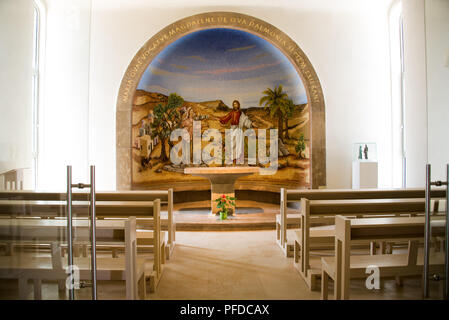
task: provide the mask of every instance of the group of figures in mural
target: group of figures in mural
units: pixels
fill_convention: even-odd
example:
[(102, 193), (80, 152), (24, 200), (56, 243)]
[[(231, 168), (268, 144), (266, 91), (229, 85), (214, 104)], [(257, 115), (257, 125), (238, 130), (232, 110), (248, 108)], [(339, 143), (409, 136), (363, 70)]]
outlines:
[[(275, 154), (277, 171), (269, 177), (252, 176), (251, 180), (268, 179), (275, 182), (291, 180), (294, 184), (307, 186), (310, 182), (310, 113), (304, 86), (295, 68), (278, 50), (266, 41), (254, 35), (242, 31), (227, 29), (213, 29), (195, 32), (178, 40), (164, 49), (148, 66), (134, 95), (132, 116), (133, 162), (133, 186), (145, 187), (156, 181), (169, 181), (193, 178), (184, 176), (183, 171), (186, 166), (215, 166), (244, 165), (268, 167), (272, 164), (261, 160), (261, 155), (269, 158), (271, 163)], [(181, 142), (173, 138), (173, 132), (181, 129), (191, 142), (199, 135), (202, 154), (209, 153), (216, 158), (219, 154), (222, 161), (210, 163), (196, 159), (193, 144), (189, 146), (188, 161), (174, 162), (171, 156), (179, 151)], [(231, 151), (223, 139), (207, 136), (211, 131), (219, 132), (224, 138), (228, 132), (238, 132), (244, 133), (233, 137)], [(255, 149), (249, 146), (251, 134), (258, 138)], [(220, 144), (219, 148), (207, 149), (211, 142)], [(255, 162), (253, 151), (260, 158)], [(227, 157), (230, 151), (232, 156), (231, 163)], [(216, 150), (225, 151), (220, 154)]]

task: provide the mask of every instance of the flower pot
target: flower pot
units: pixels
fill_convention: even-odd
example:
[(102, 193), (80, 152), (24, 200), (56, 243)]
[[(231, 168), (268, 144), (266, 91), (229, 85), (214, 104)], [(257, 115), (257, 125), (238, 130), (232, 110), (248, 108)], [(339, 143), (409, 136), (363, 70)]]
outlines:
[(226, 220), (227, 218), (227, 212), (220, 211), (220, 220)]

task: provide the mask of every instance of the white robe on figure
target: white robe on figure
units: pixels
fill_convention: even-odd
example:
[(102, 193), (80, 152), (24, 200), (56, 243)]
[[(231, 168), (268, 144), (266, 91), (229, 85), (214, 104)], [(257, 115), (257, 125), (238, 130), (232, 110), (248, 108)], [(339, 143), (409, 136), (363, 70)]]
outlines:
[[(233, 151), (232, 159), (236, 159), (240, 163), (244, 163), (244, 144), (243, 137), (244, 139), (243, 130), (245, 128), (251, 128), (252, 124), (251, 120), (244, 114), (246, 113), (241, 112), (238, 125), (231, 125), (232, 142), (233, 146)], [(239, 128), (241, 130), (235, 130)]]

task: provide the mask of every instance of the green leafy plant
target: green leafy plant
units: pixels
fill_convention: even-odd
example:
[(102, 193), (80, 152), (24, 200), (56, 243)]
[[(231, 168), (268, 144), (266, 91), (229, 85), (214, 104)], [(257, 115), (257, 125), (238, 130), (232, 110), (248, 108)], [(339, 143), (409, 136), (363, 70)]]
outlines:
[(223, 194), (223, 195), (218, 198), (214, 200), (217, 204), (217, 208), (221, 210), (219, 211), (222, 212), (225, 217), (224, 219), (226, 219), (228, 213), (230, 208), (235, 208), (235, 202), (236, 198), (235, 197), (231, 197)]
[(168, 143), (169, 147), (173, 147), (173, 143), (169, 139), (171, 132), (175, 129), (180, 127), (181, 120), (181, 116), (179, 112), (179, 107), (181, 107), (184, 102), (183, 98), (175, 93), (169, 94), (168, 100), (166, 104), (159, 104), (155, 106), (154, 111), (154, 115), (155, 117), (153, 123), (151, 124), (152, 132), (152, 138), (159, 137), (161, 144), (161, 151), (160, 160), (164, 162), (169, 160), (166, 150), (166, 143)]
[(302, 152), (304, 152), (306, 148), (304, 134), (301, 133), (300, 137), (295, 147), (295, 150), (298, 154), (299, 159), (304, 159)]

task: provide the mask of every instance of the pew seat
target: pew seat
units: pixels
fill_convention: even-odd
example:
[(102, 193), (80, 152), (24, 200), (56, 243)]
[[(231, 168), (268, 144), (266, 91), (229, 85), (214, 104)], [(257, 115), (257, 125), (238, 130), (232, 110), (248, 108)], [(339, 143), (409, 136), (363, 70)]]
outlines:
[[(293, 255), (293, 244), (291, 243), (287, 243), (287, 242), (282, 245), (281, 234), (283, 229), (282, 228), (283, 224), (281, 220), (282, 219), (281, 214), (276, 214), (275, 220), (276, 230), (276, 241), (280, 248), (286, 252), (284, 252), (287, 257), (292, 257)], [(302, 215), (294, 213), (296, 214), (287, 214), (287, 218), (286, 223), (287, 225), (284, 231), (286, 234), (287, 232), (286, 228), (297, 228), (300, 226), (301, 220), (301, 216)]]
[[(142, 230), (136, 229), (137, 241), (137, 253), (154, 253), (154, 232), (151, 230)], [(118, 257), (118, 252), (124, 252), (125, 248), (124, 244), (119, 241), (97, 241), (96, 245), (97, 251), (107, 251), (111, 252), (113, 258)], [(168, 233), (165, 231), (160, 231), (160, 241), (161, 263), (164, 264), (169, 253), (169, 246), (167, 245)], [(87, 249), (90, 248), (90, 241), (77, 241), (73, 244), (75, 257), (79, 257), (81, 255), (85, 257), (87, 256)], [(12, 244), (13, 247), (38, 246), (44, 248), (49, 247), (49, 244), (41, 243), (24, 243), (22, 241)], [(65, 256), (67, 249), (67, 243), (61, 244), (62, 252), (62, 256)]]
[[(286, 256), (290, 257), (294, 256), (293, 248), (295, 244), (287, 236), (287, 228), (299, 228), (298, 212), (302, 211), (302, 204), (296, 207), (295, 213), (287, 213), (287, 204), (298, 203), (303, 199), (314, 200), (332, 200), (377, 199), (389, 199), (424, 198), (425, 194), (425, 190), (412, 188), (402, 189), (300, 189), (294, 190), (281, 188), (280, 193), (280, 212), (276, 217), (276, 241)], [(445, 189), (435, 189), (431, 191), (432, 197), (441, 198), (445, 197)], [(423, 212), (424, 206), (418, 211)]]
[[(61, 259), (61, 269), (54, 269), (53, 264), (52, 257), (32, 256), (25, 258), (17, 256), (6, 256), (0, 257), (0, 278), (5, 279), (17, 279), (19, 282), (19, 300), (27, 299), (28, 295), (28, 280), (33, 280), (34, 284), (34, 299), (42, 299), (42, 289), (41, 287), (42, 281), (61, 281), (65, 284), (68, 275), (65, 271), (67, 264), (67, 259)], [(121, 259), (107, 258), (97, 258), (97, 280), (126, 280), (126, 273), (125, 260)], [(152, 267), (152, 263), (148, 263), (147, 259), (137, 258), (137, 283), (139, 290), (139, 297), (144, 300), (146, 296), (145, 275), (150, 275)], [(91, 280), (91, 262), (90, 258), (77, 258), (73, 261), (79, 269), (80, 275), (80, 280)], [(65, 286), (61, 286), (59, 290), (65, 290)]]
[[(321, 257), (327, 255), (333, 255), (333, 253), (335, 242), (335, 225), (327, 225), (323, 226), (311, 227), (309, 232), (309, 265), (310, 267), (307, 271), (307, 277), (306, 281), (311, 289), (312, 290), (316, 289), (317, 280), (321, 277)], [(293, 256), (294, 258), (293, 263), (295, 268), (300, 271), (302, 267), (301, 263), (302, 231), (300, 230), (294, 230), (294, 252)], [(351, 247), (354, 249), (358, 249), (362, 252), (370, 251), (370, 244), (363, 242), (353, 243)]]
[[(350, 267), (350, 275), (351, 279), (364, 279), (369, 275), (365, 272), (369, 266), (378, 266), (382, 278), (422, 276), (423, 270), (423, 256), (421, 252), (418, 255), (416, 265), (409, 265), (409, 259), (410, 259), (408, 254), (367, 255), (351, 256)], [(336, 268), (335, 257), (322, 257), (321, 260), (322, 265), (321, 284), (321, 300), (328, 300), (328, 285), (329, 279), (336, 280)], [(445, 253), (438, 252), (430, 255), (429, 262), (429, 269), (433, 272), (443, 272)]]
[[(393, 277), (422, 276), (423, 270), (423, 250), (419, 250), (419, 242), (423, 240), (425, 218), (421, 217), (373, 218), (349, 219), (338, 214), (335, 221), (335, 255), (331, 257), (321, 257), (321, 299), (328, 299), (328, 279), (334, 279), (334, 299), (349, 299), (350, 278), (367, 278), (367, 267), (378, 267), (379, 272), (375, 274), (380, 278)], [(408, 241), (407, 254), (369, 255), (353, 255), (352, 244), (359, 242), (377, 241), (375, 240), (390, 241)], [(429, 266), (432, 272), (442, 272), (444, 268), (445, 255), (441, 252), (431, 252)], [(431, 222), (431, 232), (437, 236), (445, 233), (445, 221), (441, 216)]]
[[(27, 256), (25, 260), (22, 255), (14, 255), (12, 256), (0, 256), (0, 278), (5, 279), (17, 279), (19, 282), (19, 299), (27, 299), (28, 293), (27, 286), (28, 280), (33, 280), (34, 284), (34, 299), (41, 299), (41, 285), (42, 281), (62, 281), (64, 285), (60, 286), (60, 290), (65, 290), (65, 282), (69, 274), (65, 272), (67, 265), (67, 259), (61, 258), (55, 263), (55, 259), (50, 256), (32, 255)], [(120, 259), (104, 257), (97, 257), (97, 280), (125, 280), (127, 283), (126, 274), (126, 263), (125, 259)], [(150, 289), (155, 281), (152, 262), (145, 258), (136, 258), (136, 282), (134, 285), (139, 288), (139, 297), (144, 300), (146, 296), (146, 284), (145, 279), (150, 277)], [(91, 280), (91, 261), (90, 257), (78, 257), (74, 259), (74, 263), (79, 269), (80, 280)]]
[[(160, 279), (162, 270), (160, 262), (161, 254), (160, 249), (161, 245), (160, 238), (160, 200), (154, 200), (154, 224), (156, 231), (147, 232), (147, 238), (156, 235), (152, 241), (153, 251), (153, 261), (150, 266), (150, 259), (137, 256), (137, 241), (136, 237), (137, 223), (135, 217), (117, 220), (98, 220), (96, 226), (97, 232), (96, 236), (99, 245), (115, 245), (124, 248), (125, 256), (116, 258), (97, 256), (97, 268), (98, 280), (113, 280), (117, 278), (126, 280), (126, 299), (137, 299), (139, 287), (141, 292), (140, 297), (145, 297), (145, 278), (150, 279), (150, 291), (154, 292)], [(1, 234), (5, 241), (34, 241), (40, 243), (50, 243), (52, 256), (47, 258), (46, 265), (39, 262), (25, 267), (25, 271), (20, 264), (16, 265), (14, 261), (21, 262), (24, 258), (22, 254), (2, 257), (11, 260), (0, 261), (1, 266), (4, 272), (0, 273), (0, 277), (10, 277), (14, 275), (19, 278), (19, 287), (24, 286), (29, 279), (34, 280), (37, 288), (42, 279), (49, 281), (48, 277), (56, 277), (59, 283), (68, 276), (60, 271), (65, 270), (66, 260), (61, 258), (61, 245), (67, 243), (57, 235), (65, 235), (66, 222), (53, 219), (13, 219), (1, 219)], [(80, 269), (81, 277), (89, 277), (91, 259), (88, 257), (78, 257), (74, 259), (74, 264)], [(89, 222), (85, 219), (74, 219), (73, 224), (79, 234), (88, 234)], [(129, 211), (138, 213), (143, 208), (153, 210), (153, 202), (140, 205), (130, 205), (126, 203), (129, 207)], [(115, 208), (108, 202), (107, 207), (121, 212), (122, 208)], [(87, 256), (87, 246), (90, 242), (85, 242), (83, 255)], [(40, 298), (39, 288), (35, 289), (35, 297)], [(24, 294), (22, 290), (18, 289), (22, 298)], [(37, 204), (33, 209), (41, 209)], [(53, 272), (55, 276), (49, 274)], [(34, 253), (38, 255), (42, 253)]]

